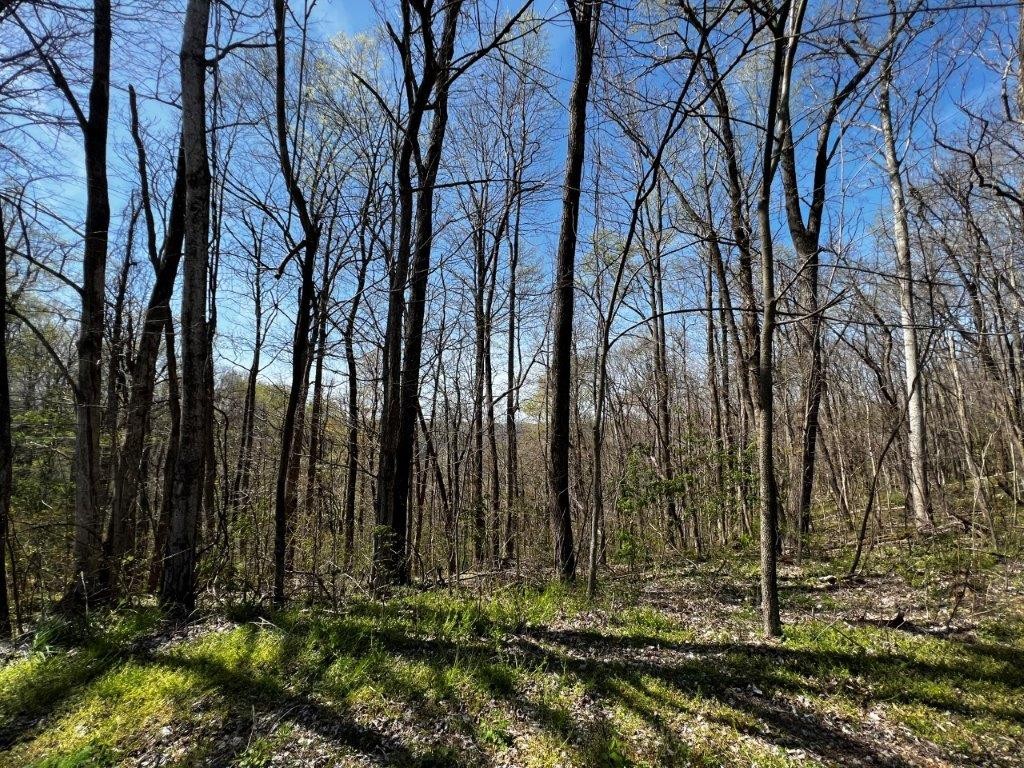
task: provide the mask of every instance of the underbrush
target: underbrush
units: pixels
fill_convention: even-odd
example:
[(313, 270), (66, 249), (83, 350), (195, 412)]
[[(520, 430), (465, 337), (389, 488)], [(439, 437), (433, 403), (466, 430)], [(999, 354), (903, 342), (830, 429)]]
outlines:
[(715, 560), (649, 577), (609, 578), (597, 602), (562, 584), (541, 588), (510, 585), (486, 592), (448, 589), (404, 592), (387, 601), (353, 599), (338, 612), (309, 609), (269, 612), (241, 605), (183, 628), (164, 624), (154, 608), (98, 617), (80, 630), (46, 624), (0, 671), (0, 766), (132, 766), (159, 755), (162, 765), (240, 765), (301, 764), (315, 757), (341, 766), (363, 755), (392, 765), (663, 766), (915, 765), (1020, 765), (1019, 745), (1024, 739), (1024, 590), (1015, 561), (976, 558), (971, 567), (1001, 589), (997, 612), (972, 614), (969, 628), (959, 632), (927, 623), (925, 613), (901, 623), (863, 616), (863, 604), (881, 604), (882, 573), (911, 594), (926, 593), (931, 585), (920, 573), (946, 577), (963, 563), (941, 540), (933, 547), (917, 547), (905, 567), (883, 549), (876, 550), (864, 584), (820, 583), (836, 564), (809, 560), (788, 570), (786, 639), (775, 643), (756, 641), (757, 609), (749, 601), (751, 561)]

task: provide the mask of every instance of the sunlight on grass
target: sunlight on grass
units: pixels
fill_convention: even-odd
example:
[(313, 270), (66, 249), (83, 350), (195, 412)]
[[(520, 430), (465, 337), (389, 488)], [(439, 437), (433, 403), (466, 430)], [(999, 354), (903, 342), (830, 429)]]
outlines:
[[(996, 744), (1005, 751), (1024, 739), (1024, 618), (1012, 614), (981, 626), (969, 640), (846, 621), (801, 620), (788, 625), (783, 643), (700, 640), (679, 616), (642, 603), (622, 587), (611, 587), (592, 605), (577, 591), (560, 585), (545, 589), (506, 587), (489, 596), (437, 590), (404, 593), (387, 602), (355, 601), (338, 614), (295, 609), (281, 613), (237, 612), (242, 622), (140, 651), (133, 641), (156, 626), (151, 612), (96, 624), (73, 645), (57, 625), (37, 650), (0, 668), (0, 709), (14, 743), (0, 766), (95, 766), (131, 764), (132, 756), (154, 748), (154, 735), (167, 726), (197, 733), (178, 758), (195, 762), (218, 746), (218, 729), (231, 713), (266, 714), (269, 730), (251, 733), (234, 747), (230, 759), (242, 766), (267, 766), (293, 740), (295, 723), (281, 717), (302, 702), (315, 700), (329, 718), (374, 734), (385, 723), (397, 724), (414, 739), (400, 754), (404, 765), (466, 765), (466, 744), (485, 763), (491, 759), (515, 765), (601, 767), (818, 765), (814, 749), (873, 750), (857, 740), (866, 721), (909, 731), (950, 754), (978, 761)], [(742, 605), (731, 614), (741, 632), (757, 632), (757, 612)]]
[[(116, 763), (154, 731), (171, 722), (181, 723), (197, 716), (196, 705), (205, 696), (224, 701), (233, 692), (251, 696), (259, 692), (269, 694), (281, 687), (276, 676), (282, 672), (283, 634), (250, 626), (210, 635), (147, 660), (117, 659), (114, 645), (103, 645), (106, 655), (100, 657), (95, 649), (49, 657), (38, 655), (3, 669), (5, 702), (8, 698), (8, 678), (13, 678), (11, 705), (27, 693), (23, 679), (29, 679), (28, 693), (35, 697), (58, 690), (72, 691), (72, 695), (56, 707), (44, 729), (0, 760), (0, 765), (10, 766), (107, 765)], [(90, 679), (87, 672), (104, 664), (112, 668)]]
[(128, 663), (96, 680), (65, 710), (65, 714), (52, 723), (33, 741), (5, 758), (5, 765), (51, 765), (106, 764), (141, 743), (151, 731), (173, 720), (187, 719), (195, 696), (202, 690), (201, 677), (195, 673), (157, 668)]

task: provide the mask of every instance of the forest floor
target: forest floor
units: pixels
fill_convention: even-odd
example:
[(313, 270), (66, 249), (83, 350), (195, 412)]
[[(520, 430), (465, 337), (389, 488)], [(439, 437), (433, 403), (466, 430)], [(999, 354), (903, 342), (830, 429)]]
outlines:
[(480, 591), (440, 589), (411, 592), (386, 602), (352, 598), (337, 612), (299, 608), (280, 613), (219, 609), (186, 626), (167, 627), (150, 606), (94, 619), (90, 632), (70, 644), (52, 622), (15, 645), (0, 647), (0, 766), (340, 765), (345, 766), (1024, 766), (1024, 562), (941, 538), (875, 550), (861, 579), (843, 579), (847, 561), (814, 560), (781, 568), (785, 639), (762, 641), (756, 605), (756, 561), (742, 552), (679, 567), (615, 574), (594, 604), (572, 589), (505, 584)]

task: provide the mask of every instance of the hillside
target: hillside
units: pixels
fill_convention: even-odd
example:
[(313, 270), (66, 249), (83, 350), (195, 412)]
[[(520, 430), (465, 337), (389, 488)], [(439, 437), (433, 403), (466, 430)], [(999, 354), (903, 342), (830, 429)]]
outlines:
[(1024, 563), (969, 549), (969, 542), (940, 538), (924, 544), (903, 543), (873, 554), (863, 578), (842, 579), (844, 562), (813, 561), (781, 568), (785, 637), (776, 643), (759, 640), (754, 561), (740, 552), (679, 569), (617, 575), (593, 605), (572, 589), (474, 582), (472, 588), (410, 591), (383, 602), (355, 596), (333, 611), (321, 606), (268, 614), (250, 606), (224, 606), (182, 626), (166, 626), (155, 609), (144, 607), (93, 620), (85, 636), (74, 636), (67, 625), (45, 621), (34, 637), (6, 650), (0, 676), (0, 766), (371, 765), (418, 766), (1024, 766)]

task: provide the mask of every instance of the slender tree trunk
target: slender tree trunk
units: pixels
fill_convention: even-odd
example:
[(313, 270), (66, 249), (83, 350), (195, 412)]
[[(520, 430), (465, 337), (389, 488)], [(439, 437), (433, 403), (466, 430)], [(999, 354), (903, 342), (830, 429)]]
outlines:
[[(107, 354), (106, 399), (103, 430), (108, 442), (102, 453), (99, 489), (101, 510), (107, 509), (111, 502), (111, 483), (119, 457), (118, 444), (118, 430), (121, 418), (120, 404), (125, 388), (124, 370), (125, 366), (125, 303), (134, 256), (134, 246), (140, 208), (134, 206), (127, 226), (125, 253), (118, 276), (113, 301), (109, 347)], [(113, 596), (109, 591), (110, 585), (103, 573), (109, 569), (104, 562), (101, 566), (101, 590)], [(104, 561), (107, 553), (104, 548)]]
[(294, 562), (299, 509), (299, 488), (302, 465), (302, 450), (307, 423), (307, 407), (309, 374), (312, 361), (312, 349), (305, 350), (306, 362), (301, 381), (302, 385), (298, 397), (291, 439), (291, 449), (287, 464), (284, 493), (284, 512), (283, 517), (285, 530), (283, 564), (282, 573), (286, 576), (294, 570)]
[(171, 315), (170, 303), (181, 257), (184, 232), (185, 178), (184, 158), (180, 150), (165, 237), (162, 258), (158, 255), (155, 240), (155, 225), (150, 197), (145, 151), (140, 137), (134, 94), (132, 90), (133, 136), (136, 142), (151, 259), (156, 275), (146, 310), (139, 342), (132, 368), (124, 438), (114, 477), (114, 490), (106, 544), (107, 569), (111, 569), (110, 589), (118, 590), (119, 563), (131, 547), (130, 526), (142, 476), (140, 469), (153, 401), (160, 344)]
[[(975, 504), (980, 506), (992, 539), (993, 546), (998, 549), (992, 511), (986, 488), (983, 468), (978, 466), (974, 458), (974, 449), (966, 407), (966, 397), (957, 359), (955, 346), (952, 337), (948, 337), (950, 356), (950, 365), (954, 386), (955, 408), (957, 424), (962, 440), (965, 464), (972, 482)], [(967, 529), (973, 525), (973, 521), (958, 516)]]
[[(427, 285), (429, 277), (433, 230), (433, 206), (434, 188), (447, 121), (447, 84), (437, 98), (425, 162), (427, 169), (417, 201), (416, 245), (410, 273), (410, 290), (404, 335), (403, 369), (401, 378), (399, 435), (394, 489), (393, 528), (404, 530), (407, 525), (411, 466), (417, 413), (419, 408), (419, 384)], [(398, 582), (407, 582), (409, 577), (409, 563), (404, 540), (394, 554), (399, 557)], [(442, 45), (448, 50), (445, 60), (449, 61), (454, 43), (455, 22), (453, 18), (450, 28), (450, 40)]]
[(359, 445), (358, 370), (355, 356), (353, 337), (359, 302), (365, 280), (365, 262), (361, 266), (356, 290), (348, 316), (344, 336), (345, 357), (347, 366), (348, 416), (346, 463), (346, 485), (343, 517), (345, 563), (351, 566), (354, 547), (354, 539), (357, 480), (359, 468)]
[[(309, 427), (304, 513), (307, 518), (313, 518), (315, 508), (319, 507), (322, 499), (322, 490), (319, 478), (319, 464), (324, 432), (324, 371), (327, 341), (327, 317), (330, 280), (329, 269), (330, 259), (324, 258), (321, 276), (320, 296), (316, 313), (317, 323), (315, 334), (315, 362), (313, 368), (313, 388)], [(319, 542), (319, 536), (315, 536), (312, 543), (315, 551)]]
[[(449, 498), (447, 487), (440, 465), (439, 459), (431, 431), (421, 411), (419, 415), (419, 422), (420, 430), (424, 437), (426, 455), (433, 471), (435, 486), (440, 500), (444, 518), (445, 532), (449, 537), (448, 564), (449, 574), (454, 574), (455, 568), (455, 553), (453, 532), (454, 520), (454, 515)], [(431, 411), (431, 423), (433, 423), (436, 412), (436, 402), (432, 402)]]
[(486, 414), (487, 426), (487, 436), (490, 470), (489, 498), (491, 534), (490, 543), (491, 547), (490, 556), (494, 566), (499, 568), (501, 556), (501, 490), (500, 485), (501, 469), (497, 446), (496, 423), (494, 401), (492, 360), (490, 339), (492, 310), (489, 305), (487, 312), (487, 340), (485, 348), (485, 396), (487, 404)]
[[(255, 334), (252, 359), (247, 376), (240, 432), (240, 441), (234, 474), (225, 502), (226, 514), (230, 530), (237, 531), (239, 510), (242, 505), (248, 503), (254, 461), (253, 450), (255, 430), (257, 386), (261, 363), (262, 347), (265, 337), (263, 322), (264, 313), (261, 274), (261, 239), (253, 228), (254, 258), (255, 273), (253, 287), (254, 321)], [(247, 579), (249, 571), (247, 564), (249, 545), (248, 537), (238, 531), (238, 561), (243, 565), (242, 585), (243, 591), (248, 589)], [(227, 543), (227, 580), (232, 583), (235, 578), (235, 561), (229, 539)]]
[(486, 520), (483, 494), (484, 476), (484, 421), (483, 417), (485, 350), (484, 294), (486, 281), (486, 267), (484, 233), (485, 229), (483, 204), (475, 212), (473, 240), (474, 260), (474, 377), (472, 427), (472, 497), (474, 564), (479, 568), (485, 560)]
[(919, 530), (930, 530), (933, 526), (926, 465), (926, 432), (917, 331), (915, 323), (913, 276), (907, 213), (900, 160), (897, 153), (895, 133), (891, 116), (890, 91), (892, 76), (892, 62), (889, 54), (884, 62), (880, 81), (879, 104), (882, 125), (883, 147), (891, 199), (900, 299), (900, 309), (908, 401), (907, 414), (909, 428), (908, 447), (911, 469), (911, 499), (915, 524)]
[[(398, 193), (398, 219), (396, 251), (389, 272), (389, 292), (382, 358), (382, 390), (380, 424), (380, 445), (377, 464), (375, 491), (376, 532), (374, 539), (374, 566), (373, 581), (378, 585), (404, 581), (406, 568), (405, 511), (398, 509), (398, 483), (397, 458), (401, 432), (402, 324), (406, 306), (405, 295), (412, 256), (412, 235), (415, 197), (412, 176), (412, 159), (419, 154), (419, 138), (428, 101), (435, 85), (437, 74), (434, 61), (427, 60), (418, 87), (408, 83), (414, 94), (404, 130), (396, 164), (396, 182)], [(411, 13), (408, 4), (403, 3), (403, 44), (411, 47), (412, 27)], [(432, 35), (431, 29), (423, 29), (423, 35)]]
[[(518, 347), (517, 314), (517, 277), (520, 237), (521, 198), (517, 192), (515, 220), (510, 243), (509, 264), (508, 319), (506, 362), (506, 375), (508, 391), (506, 398), (505, 418), (507, 451), (505, 467), (506, 473), (506, 517), (503, 559), (506, 564), (512, 563), (515, 553), (516, 536), (515, 515), (520, 496), (518, 478), (518, 431), (516, 421), (518, 394), (516, 374), (516, 358)], [(517, 190), (521, 180), (517, 177)]]
[[(424, 316), (432, 247), (434, 190), (447, 123), (447, 104), (451, 61), (454, 53), (456, 27), (462, 4), (460, 0), (453, 0), (444, 11), (442, 38), (433, 58), (427, 61), (405, 129), (398, 170), (400, 207), (399, 245), (391, 278), (388, 318), (385, 335), (384, 396), (381, 424), (381, 446), (377, 493), (377, 531), (374, 549), (374, 582), (379, 586), (391, 583), (406, 583), (409, 579), (409, 562), (407, 540), (409, 488), (414, 436), (416, 424)], [(412, 231), (413, 190), (409, 164), (418, 141), (418, 132), (431, 93), (433, 110), (427, 150), (423, 156), (415, 207), (415, 235)], [(403, 300), (407, 276), (409, 280), (408, 306)], [(405, 312), (404, 334), (402, 327), (402, 308)], [(430, 29), (422, 33), (433, 38)]]
[(825, 370), (822, 359), (822, 323), (819, 302), (820, 241), (828, 171), (836, 150), (830, 137), (843, 105), (855, 97), (861, 84), (873, 69), (881, 52), (891, 44), (892, 30), (889, 41), (854, 58), (857, 65), (848, 79), (833, 81), (834, 92), (824, 101), (823, 116), (819, 125), (813, 161), (812, 187), (805, 221), (799, 184), (791, 106), (793, 75), (801, 28), (809, 4), (804, 0), (796, 0), (792, 13), (793, 27), (798, 31), (788, 37), (783, 89), (778, 106), (780, 154), (786, 214), (792, 241), (798, 260), (798, 281), (800, 286), (802, 310), (807, 316), (800, 325), (800, 347), (807, 366), (802, 396), (803, 416), (800, 451), (801, 460), (799, 482), (793, 489), (800, 547), (811, 527), (811, 505), (816, 462), (821, 401), (825, 380)]
[(655, 380), (657, 455), (661, 474), (665, 487), (665, 512), (668, 525), (668, 535), (670, 543), (674, 540), (676, 531), (682, 531), (683, 526), (679, 516), (674, 485), (675, 476), (672, 453), (672, 423), (670, 401), (671, 396), (667, 357), (667, 331), (665, 318), (664, 289), (660, 235), (656, 235), (659, 239), (650, 260), (651, 283), (650, 298), (654, 317), (652, 323), (654, 354), (654, 376)]
[(7, 567), (7, 548), (10, 506), (13, 478), (12, 468), (13, 458), (7, 343), (7, 234), (2, 207), (0, 207), (0, 638), (11, 637), (10, 610), (8, 600)]
[(727, 483), (723, 483), (722, 488), (723, 494), (721, 499), (723, 519), (722, 546), (728, 544), (732, 531), (732, 516), (735, 509), (730, 502), (734, 490), (739, 493), (739, 482), (731, 479), (735, 476), (734, 469), (736, 465), (735, 457), (737, 440), (735, 435), (731, 397), (729, 334), (727, 315), (731, 313), (728, 296), (728, 289), (719, 283), (718, 290), (720, 335), (718, 349), (720, 355), (718, 368), (721, 372), (720, 389), (723, 405), (723, 428), (722, 435), (723, 467), (736, 489), (730, 488)]
[(195, 608), (197, 528), (202, 512), (210, 414), (207, 369), (212, 365), (207, 315), (211, 186), (206, 130), (205, 69), (210, 0), (188, 0), (180, 55), (182, 122), (182, 143), (186, 173), (186, 201), (183, 256), (184, 268), (181, 314), (182, 338), (182, 396), (181, 437), (174, 459), (170, 526), (160, 589), (160, 603), (173, 612), (190, 613)]
[(158, 591), (162, 576), (165, 554), (171, 526), (174, 473), (181, 432), (181, 398), (177, 370), (174, 324), (173, 319), (168, 316), (164, 330), (170, 428), (162, 470), (163, 487), (161, 497), (161, 506), (154, 533), (154, 545), (148, 584), (151, 593)]
[(315, 294), (314, 276), (316, 259), (321, 233), (321, 222), (309, 209), (309, 203), (300, 187), (298, 171), (293, 168), (291, 150), (289, 146), (285, 96), (286, 79), (285, 0), (274, 0), (275, 34), (275, 123), (278, 154), (282, 174), (292, 205), (298, 212), (305, 240), (301, 265), (301, 281), (293, 340), (290, 388), (282, 427), (275, 497), (274, 601), (279, 607), (285, 602), (285, 579), (290, 519), (294, 517), (297, 495), (298, 464), (301, 433), (300, 399), (304, 400), (308, 380), (310, 335)]
[[(763, 629), (768, 637), (781, 636), (781, 629), (777, 577), (778, 532), (779, 528), (779, 502), (774, 459), (774, 373), (773, 347), (777, 308), (770, 200), (777, 155), (774, 140), (780, 93), (783, 86), (785, 57), (790, 14), (790, 0), (783, 0), (770, 26), (774, 36), (773, 62), (766, 114), (765, 136), (762, 157), (762, 175), (757, 207), (761, 236), (762, 317), (758, 350), (757, 392), (758, 467), (760, 476), (761, 506), (760, 516), (761, 602)], [(799, 34), (799, 28), (794, 25), (793, 34)]]
[[(205, 373), (207, 420), (208, 428), (206, 432), (206, 451), (203, 463), (204, 470), (202, 491), (203, 495), (200, 537), (205, 530), (210, 549), (219, 543), (221, 551), (226, 545), (227, 533), (223, 509), (217, 512), (216, 479), (217, 475), (216, 434), (217, 426), (214, 405), (215, 386), (212, 359), (213, 344), (216, 334), (216, 297), (215, 288), (209, 291), (209, 305), (207, 343), (210, 359)], [(211, 265), (210, 275), (216, 274), (216, 266)]]
[[(247, 498), (252, 474), (257, 386), (261, 362), (262, 345), (264, 340), (263, 321), (263, 306), (259, 244), (257, 248), (254, 261), (256, 269), (253, 291), (255, 323), (255, 335), (252, 360), (248, 371), (240, 432), (240, 442), (234, 477), (226, 504), (229, 524), (233, 526), (237, 523), (237, 517), (239, 508)], [(239, 560), (244, 563), (246, 559), (247, 549), (247, 538), (239, 537)], [(229, 575), (233, 573), (231, 556), (229, 555)]]
[(569, 474), (570, 436), (570, 419), (572, 411), (572, 352), (575, 254), (586, 143), (586, 117), (601, 4), (599, 0), (566, 0), (572, 21), (575, 45), (575, 75), (569, 101), (569, 126), (560, 231), (556, 254), (553, 332), (551, 359), (551, 406), (548, 445), (549, 460), (548, 475), (550, 513), (554, 532), (554, 563), (559, 576), (564, 581), (575, 580), (576, 560), (572, 529)]
[[(593, 452), (592, 509), (588, 553), (587, 594), (591, 599), (595, 596), (597, 588), (597, 572), (599, 560), (600, 530), (603, 523), (604, 508), (603, 485), (603, 417), (595, 417), (592, 433)], [(599, 396), (603, 398), (605, 373), (600, 370), (598, 386)], [(597, 405), (598, 412), (604, 409), (600, 401)]]
[(824, 376), (822, 362), (820, 318), (818, 312), (818, 250), (807, 258), (814, 263), (807, 267), (803, 276), (804, 292), (804, 311), (810, 314), (802, 328), (803, 342), (803, 354), (806, 359), (806, 378), (803, 384), (803, 421), (801, 433), (799, 482), (795, 490), (796, 502), (794, 506), (799, 535), (801, 541), (811, 530), (811, 509), (818, 439), (820, 407)]
[[(723, 540), (726, 526), (724, 517), (725, 481), (725, 461), (726, 457), (723, 421), (723, 394), (719, 386), (718, 361), (714, 299), (713, 267), (709, 264), (706, 276), (706, 286), (705, 297), (707, 306), (706, 323), (707, 346), (708, 382), (712, 394), (711, 414), (715, 450), (714, 455), (715, 466), (714, 470), (715, 484), (719, 506), (717, 527), (721, 530)], [(713, 534), (713, 527), (709, 536)]]
[(93, 59), (88, 118), (79, 117), (83, 134), (86, 171), (86, 212), (81, 294), (82, 301), (76, 391), (76, 428), (74, 462), (75, 492), (74, 573), (65, 595), (64, 606), (73, 612), (81, 610), (99, 585), (102, 549), (102, 515), (100, 507), (100, 436), (102, 425), (102, 351), (105, 314), (105, 276), (110, 216), (107, 174), (107, 152), (112, 24), (110, 0), (96, 0), (93, 5)]

